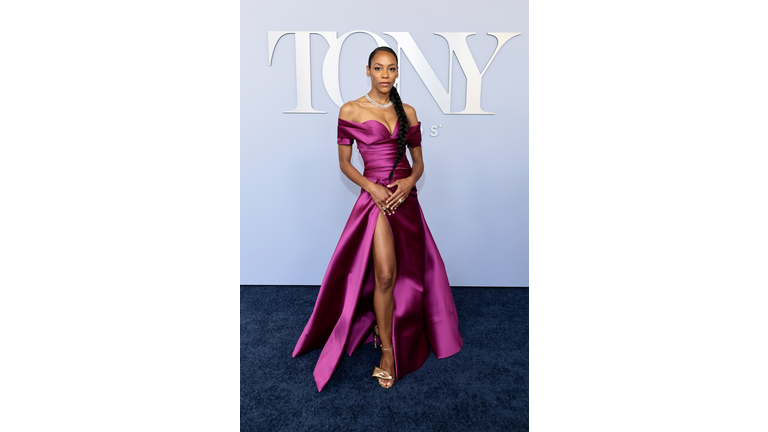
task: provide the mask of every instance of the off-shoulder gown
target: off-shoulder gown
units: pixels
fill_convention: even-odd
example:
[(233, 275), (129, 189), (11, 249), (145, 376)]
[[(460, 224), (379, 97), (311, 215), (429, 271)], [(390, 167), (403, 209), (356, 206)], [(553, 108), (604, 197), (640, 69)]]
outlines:
[[(421, 367), (433, 349), (438, 359), (450, 356), (461, 350), (463, 341), (458, 329), (457, 313), (443, 261), (424, 218), (415, 186), (394, 214), (387, 216), (394, 242), (397, 270), (393, 292), (394, 304), (392, 338), (395, 366), (394, 376), (398, 380)], [(373, 304), (374, 276), (371, 250), (374, 232), (380, 210), (362, 188), (324, 276), (313, 312), (298, 341), (292, 355), (296, 357), (323, 347), (314, 371), (314, 378), (319, 391), (325, 386), (336, 369), (344, 350), (350, 356), (364, 343), (372, 342), (372, 332), (375, 322)], [(396, 157), (398, 123), (392, 133), (380, 121), (372, 120), (359, 123), (338, 119), (338, 145), (350, 145), (356, 141), (365, 166), (363, 176), (385, 187)], [(406, 140), (409, 147), (421, 146), (420, 123), (409, 128)], [(410, 175), (411, 167), (406, 157), (402, 157), (393, 175), (393, 181)]]

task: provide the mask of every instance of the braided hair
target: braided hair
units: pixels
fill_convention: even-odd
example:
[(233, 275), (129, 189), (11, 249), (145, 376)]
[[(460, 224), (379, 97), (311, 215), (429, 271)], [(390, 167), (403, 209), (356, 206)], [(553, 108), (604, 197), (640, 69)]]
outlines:
[[(394, 172), (400, 161), (405, 151), (407, 133), (410, 126), (399, 94), (395, 86), (392, 86), (390, 92), (390, 100), (392, 101), (395, 108), (399, 123), (398, 138), (398, 145), (397, 154), (394, 165), (388, 179), (391, 183)], [(380, 51), (385, 51), (391, 53), (395, 58), (397, 63), (397, 54), (389, 47), (384, 46), (375, 48), (369, 56), (368, 63), (369, 68), (370, 68), (372, 60), (375, 54)]]

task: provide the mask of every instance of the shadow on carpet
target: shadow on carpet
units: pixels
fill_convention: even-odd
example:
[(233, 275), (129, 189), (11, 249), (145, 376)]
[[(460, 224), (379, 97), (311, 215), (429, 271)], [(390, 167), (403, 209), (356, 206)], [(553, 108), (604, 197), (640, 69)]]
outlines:
[(420, 369), (408, 375), (389, 389), (382, 389), (370, 375), (382, 355), (369, 344), (363, 344), (353, 356), (343, 354), (338, 368), (322, 392), (318, 392), (313, 377), (313, 371), (321, 350), (316, 350), (294, 359), (290, 355), (312, 311), (320, 287), (274, 286), (241, 286), (241, 336), (240, 340), (241, 388), (241, 431), (366, 431), (377, 430), (422, 431), (528, 431), (528, 288), (451, 288), (459, 316), (459, 329), (463, 339), (463, 349), (453, 356), (438, 360), (433, 352)]

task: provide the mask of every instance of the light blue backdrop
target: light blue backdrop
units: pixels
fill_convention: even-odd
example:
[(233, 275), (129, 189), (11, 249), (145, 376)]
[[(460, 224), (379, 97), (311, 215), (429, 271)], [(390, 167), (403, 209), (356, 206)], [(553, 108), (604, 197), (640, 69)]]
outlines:
[[(311, 35), (311, 75), (313, 108), (327, 114), (284, 114), (297, 106), (295, 36), (289, 33), (278, 40), (269, 66), (267, 31), (333, 31), (338, 37), (354, 29), (374, 32), (397, 51), (396, 41), (383, 32), (409, 32), (444, 86), (448, 90), (448, 43), (434, 32), (477, 32), (466, 40), (480, 71), (485, 67), (498, 43), (488, 32), (522, 33), (508, 41), (499, 51), (482, 79), (482, 109), (495, 115), (444, 115), (404, 53), (400, 59), (400, 87), (403, 100), (414, 107), (422, 124), (425, 171), (417, 186), (424, 215), (444, 260), (452, 286), (528, 286), (528, 1), (467, 1), (448, 0), (376, 4), (356, 1), (317, 2), (299, 1), (282, 3), (242, 0), (241, 11), (241, 284), (319, 285), (360, 189), (342, 174), (338, 165), (336, 134), (338, 109), (325, 90), (322, 75), (323, 63), (329, 44), (321, 35)], [(358, 98), (371, 88), (365, 70), (368, 54), (377, 45), (372, 37), (361, 32), (349, 36), (342, 46), (339, 65), (340, 90), (344, 101)], [(460, 111), (464, 105), (466, 80), (454, 55), (451, 111)], [(353, 162), (362, 173), (362, 161), (355, 147)], [(432, 125), (440, 125), (438, 137), (429, 136)]]

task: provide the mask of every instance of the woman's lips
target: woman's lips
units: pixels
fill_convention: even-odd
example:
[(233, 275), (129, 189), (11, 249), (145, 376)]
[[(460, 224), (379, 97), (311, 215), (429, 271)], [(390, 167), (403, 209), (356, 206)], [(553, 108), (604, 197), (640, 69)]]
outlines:
[(391, 84), (388, 82), (381, 82), (380, 85), (383, 86), (388, 86)]

